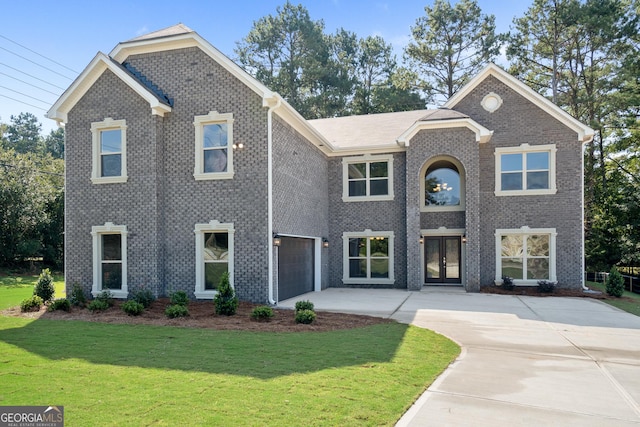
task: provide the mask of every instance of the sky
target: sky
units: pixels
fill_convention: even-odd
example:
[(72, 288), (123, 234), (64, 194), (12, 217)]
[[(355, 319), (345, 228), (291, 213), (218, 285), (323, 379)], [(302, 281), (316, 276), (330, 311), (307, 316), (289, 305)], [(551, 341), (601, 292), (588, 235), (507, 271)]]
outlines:
[[(276, 14), (277, 7), (284, 4), (286, 0), (236, 0), (232, 1), (156, 0), (112, 0), (108, 2), (89, 0), (79, 2), (75, 0), (41, 1), (0, 0), (1, 25), (0, 30), (0, 123), (10, 123), (10, 117), (25, 112), (33, 113), (43, 125), (43, 133), (47, 134), (56, 127), (55, 122), (45, 117), (46, 112), (99, 51), (107, 54), (119, 43), (146, 33), (182, 23), (198, 33), (223, 53), (233, 59), (235, 44), (248, 34), (254, 22), (264, 16)], [(391, 43), (400, 62), (403, 49), (411, 40), (410, 29), (418, 18), (425, 15), (424, 7), (433, 4), (432, 0), (292, 0), (292, 4), (301, 4), (308, 10), (312, 20), (324, 20), (326, 33), (333, 33), (340, 28), (356, 33), (361, 38), (373, 35), (382, 36), (387, 43)], [(477, 0), (483, 13), (495, 15), (497, 32), (507, 32), (514, 18), (522, 16), (534, 0)]]

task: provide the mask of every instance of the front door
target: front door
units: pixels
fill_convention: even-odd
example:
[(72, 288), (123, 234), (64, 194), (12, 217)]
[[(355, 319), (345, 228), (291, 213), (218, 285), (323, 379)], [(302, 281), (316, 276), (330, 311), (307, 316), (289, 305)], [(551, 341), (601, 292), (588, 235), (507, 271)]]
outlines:
[(461, 283), (461, 240), (460, 236), (424, 236), (425, 264), (425, 283), (432, 284)]

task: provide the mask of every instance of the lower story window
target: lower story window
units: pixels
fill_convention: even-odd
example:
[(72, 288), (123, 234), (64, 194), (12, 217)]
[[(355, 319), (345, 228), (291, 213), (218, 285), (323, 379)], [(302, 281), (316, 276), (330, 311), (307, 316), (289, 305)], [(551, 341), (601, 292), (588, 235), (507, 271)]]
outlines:
[(531, 229), (526, 226), (520, 229), (502, 230), (496, 230), (496, 281), (505, 276), (511, 277), (517, 283), (534, 283), (540, 280), (556, 281), (556, 272), (555, 265), (556, 251), (555, 247), (556, 233), (555, 229)]
[(127, 248), (127, 231), (126, 226), (119, 226), (108, 222), (103, 226), (96, 226), (92, 227), (93, 244), (93, 279), (92, 294), (95, 296), (104, 291), (108, 291), (118, 298), (126, 298), (128, 294), (127, 289), (127, 264), (126, 260)]
[(343, 283), (348, 284), (390, 284), (394, 283), (394, 265), (393, 258), (394, 236), (393, 232), (376, 232), (368, 229), (363, 232), (343, 233), (344, 254)]
[(234, 231), (233, 224), (229, 223), (221, 223), (217, 221), (212, 221), (206, 224), (196, 224), (195, 228), (196, 242), (196, 285), (194, 294), (196, 298), (209, 299), (213, 298), (216, 294), (216, 290), (224, 273), (229, 273), (229, 280), (233, 287), (233, 273)]

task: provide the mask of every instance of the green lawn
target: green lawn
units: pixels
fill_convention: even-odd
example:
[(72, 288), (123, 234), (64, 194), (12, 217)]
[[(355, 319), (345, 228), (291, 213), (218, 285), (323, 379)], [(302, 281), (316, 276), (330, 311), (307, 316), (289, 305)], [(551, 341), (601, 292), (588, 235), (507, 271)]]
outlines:
[[(640, 294), (633, 293), (628, 291), (624, 291), (623, 297), (628, 297), (624, 299), (611, 297), (603, 301), (606, 303), (637, 316), (640, 316)], [(587, 282), (587, 286), (592, 289), (601, 291), (606, 294), (606, 289), (604, 283), (591, 282)]]
[[(5, 272), (0, 272), (0, 310), (19, 305), (21, 301), (33, 295), (33, 289), (38, 279), (39, 274), (9, 275)], [(60, 274), (53, 274), (54, 280), (54, 284), (56, 291), (55, 298), (61, 298), (65, 297), (65, 289), (64, 276)]]

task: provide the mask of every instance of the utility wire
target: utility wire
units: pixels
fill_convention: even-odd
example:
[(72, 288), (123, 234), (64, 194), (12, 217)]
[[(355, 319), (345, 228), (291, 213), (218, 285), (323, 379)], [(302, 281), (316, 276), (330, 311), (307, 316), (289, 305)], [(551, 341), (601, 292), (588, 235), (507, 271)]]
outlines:
[[(30, 170), (37, 172), (37, 173), (51, 175), (63, 177), (65, 175), (60, 173), (50, 172), (39, 169), (27, 168)], [(22, 169), (27, 169), (26, 167), (15, 165), (4, 163), (0, 163), (0, 166), (9, 168)]]
[(4, 66), (20, 73), (40, 81), (45, 83), (56, 88), (60, 89), (64, 91), (66, 88), (58, 86), (47, 81), (27, 73), (20, 70), (4, 63), (0, 62), (0, 65)]
[(73, 80), (73, 78), (69, 77), (54, 70), (27, 58), (10, 50), (0, 46), (0, 49), (10, 53), (22, 59), (32, 63), (48, 71), (60, 76), (69, 80)]
[(16, 99), (2, 94), (0, 94), (0, 97), (3, 97), (22, 104), (27, 105), (32, 107), (43, 111), (47, 111), (47, 109), (25, 102), (21, 100)]
[(34, 100), (48, 105), (51, 104), (47, 101), (44, 101), (40, 99), (26, 94), (7, 87), (0, 85), (0, 88), (5, 89), (18, 94)]
[(28, 85), (35, 88), (51, 94), (56, 96), (60, 96), (60, 94), (51, 91), (32, 84), (23, 80), (17, 78), (5, 73), (1, 72), (0, 71), (0, 75), (3, 75), (12, 79)]
[(23, 48), (24, 49), (29, 51), (43, 58), (72, 72), (76, 74), (76, 75), (80, 73), (58, 62), (39, 53), (8, 38), (0, 34), (0, 38), (2, 38)]

